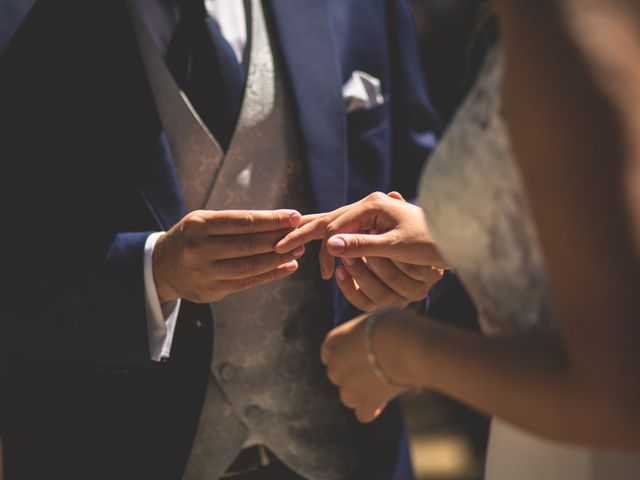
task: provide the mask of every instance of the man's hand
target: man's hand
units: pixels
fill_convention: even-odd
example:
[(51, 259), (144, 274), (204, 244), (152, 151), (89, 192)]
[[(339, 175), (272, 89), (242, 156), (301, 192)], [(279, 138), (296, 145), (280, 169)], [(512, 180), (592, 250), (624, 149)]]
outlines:
[(442, 278), (446, 264), (435, 247), (421, 209), (404, 201), (400, 195), (394, 192), (388, 195), (375, 193), (356, 203), (326, 214), (307, 216), (303, 218), (303, 226), (287, 235), (276, 247), (276, 251), (281, 253), (289, 251), (313, 240), (323, 239), (320, 255), (321, 270), (324, 279), (330, 279), (334, 273), (336, 257), (342, 258), (343, 265), (336, 269), (337, 282), (342, 292), (352, 304), (364, 311), (371, 311), (383, 306), (392, 305), (401, 306), (424, 299), (433, 284)]
[(301, 224), (301, 214), (291, 210), (276, 211), (197, 211), (190, 213), (157, 241), (153, 255), (153, 268), (155, 282), (161, 304), (181, 298), (198, 303), (218, 301), (233, 293), (271, 282), (292, 274), (298, 267), (296, 260), (304, 254), (304, 245), (298, 245), (286, 253), (279, 254), (274, 252), (275, 244)]

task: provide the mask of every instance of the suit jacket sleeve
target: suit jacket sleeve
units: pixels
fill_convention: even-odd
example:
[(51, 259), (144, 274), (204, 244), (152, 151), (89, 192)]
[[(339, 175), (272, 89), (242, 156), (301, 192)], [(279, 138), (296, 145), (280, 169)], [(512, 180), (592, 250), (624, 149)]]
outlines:
[(37, 2), (20, 27), (9, 30), (16, 33), (0, 57), (0, 264), (2, 269), (0, 293), (0, 356), (40, 357), (76, 363), (115, 366), (151, 366), (145, 309), (143, 258), (146, 238), (160, 226), (147, 207), (141, 189), (145, 172), (153, 172), (158, 126), (153, 116), (153, 105), (132, 30), (112, 28), (129, 18), (125, 4), (103, 9), (100, 23), (79, 20), (90, 16), (86, 2)]
[[(31, 256), (28, 249), (12, 247), (8, 238), (1, 242), (5, 275), (0, 304), (0, 356), (10, 355), (48, 358), (76, 363), (121, 366), (151, 366), (145, 314), (143, 272), (143, 250), (149, 232), (121, 232), (99, 245), (76, 247), (75, 256), (61, 244), (48, 238), (49, 232), (36, 233), (39, 242), (26, 241), (36, 250)], [(82, 266), (83, 259), (89, 262)]]

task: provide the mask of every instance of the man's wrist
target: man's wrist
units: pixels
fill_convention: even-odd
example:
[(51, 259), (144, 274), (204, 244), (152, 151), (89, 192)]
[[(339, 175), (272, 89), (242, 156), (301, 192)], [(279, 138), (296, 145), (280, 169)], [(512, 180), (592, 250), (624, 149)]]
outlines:
[(160, 279), (154, 268), (154, 282), (160, 304), (163, 305), (174, 302), (180, 299), (179, 295), (172, 287), (168, 285)]
[(153, 255), (157, 241), (164, 233), (157, 232), (149, 235), (145, 243), (143, 269), (145, 296), (145, 302), (150, 355), (153, 361), (159, 361), (170, 356), (174, 331), (180, 308), (180, 300), (162, 304), (160, 300), (158, 289), (154, 277)]
[(155, 239), (155, 243), (153, 247), (152, 258), (152, 268), (154, 284), (155, 286), (160, 304), (163, 305), (174, 302), (180, 299), (179, 295), (166, 281), (165, 283), (161, 277), (161, 272), (162, 270), (158, 265), (166, 233), (162, 233)]

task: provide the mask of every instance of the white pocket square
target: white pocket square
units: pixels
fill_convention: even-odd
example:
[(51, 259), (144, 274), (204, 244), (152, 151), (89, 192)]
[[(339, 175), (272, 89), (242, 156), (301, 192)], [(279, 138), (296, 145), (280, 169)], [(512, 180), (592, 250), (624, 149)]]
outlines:
[(342, 90), (345, 106), (347, 113), (353, 112), (366, 109), (370, 109), (376, 106), (383, 104), (385, 101), (382, 91), (381, 83), (379, 79), (361, 71), (354, 71), (351, 77), (344, 86)]

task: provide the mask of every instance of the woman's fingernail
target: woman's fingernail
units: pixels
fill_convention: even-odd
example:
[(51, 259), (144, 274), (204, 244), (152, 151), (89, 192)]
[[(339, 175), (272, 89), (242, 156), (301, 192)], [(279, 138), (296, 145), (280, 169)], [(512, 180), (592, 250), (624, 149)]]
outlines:
[(297, 258), (301, 257), (304, 253), (305, 252), (305, 248), (304, 246), (300, 246), (293, 251), (293, 256)]
[(346, 250), (346, 245), (345, 241), (341, 238), (337, 237), (333, 237), (328, 240), (327, 244), (332, 254), (338, 255), (342, 253)]
[(350, 266), (351, 266), (355, 265), (355, 259), (351, 258), (341, 258), (342, 261), (345, 265)]
[(302, 217), (300, 213), (296, 211), (296, 212), (291, 213), (289, 218), (291, 226), (296, 228), (300, 225), (302, 221)]
[(284, 270), (287, 272), (293, 272), (297, 270), (298, 268), (298, 264), (295, 260), (284, 265)]

